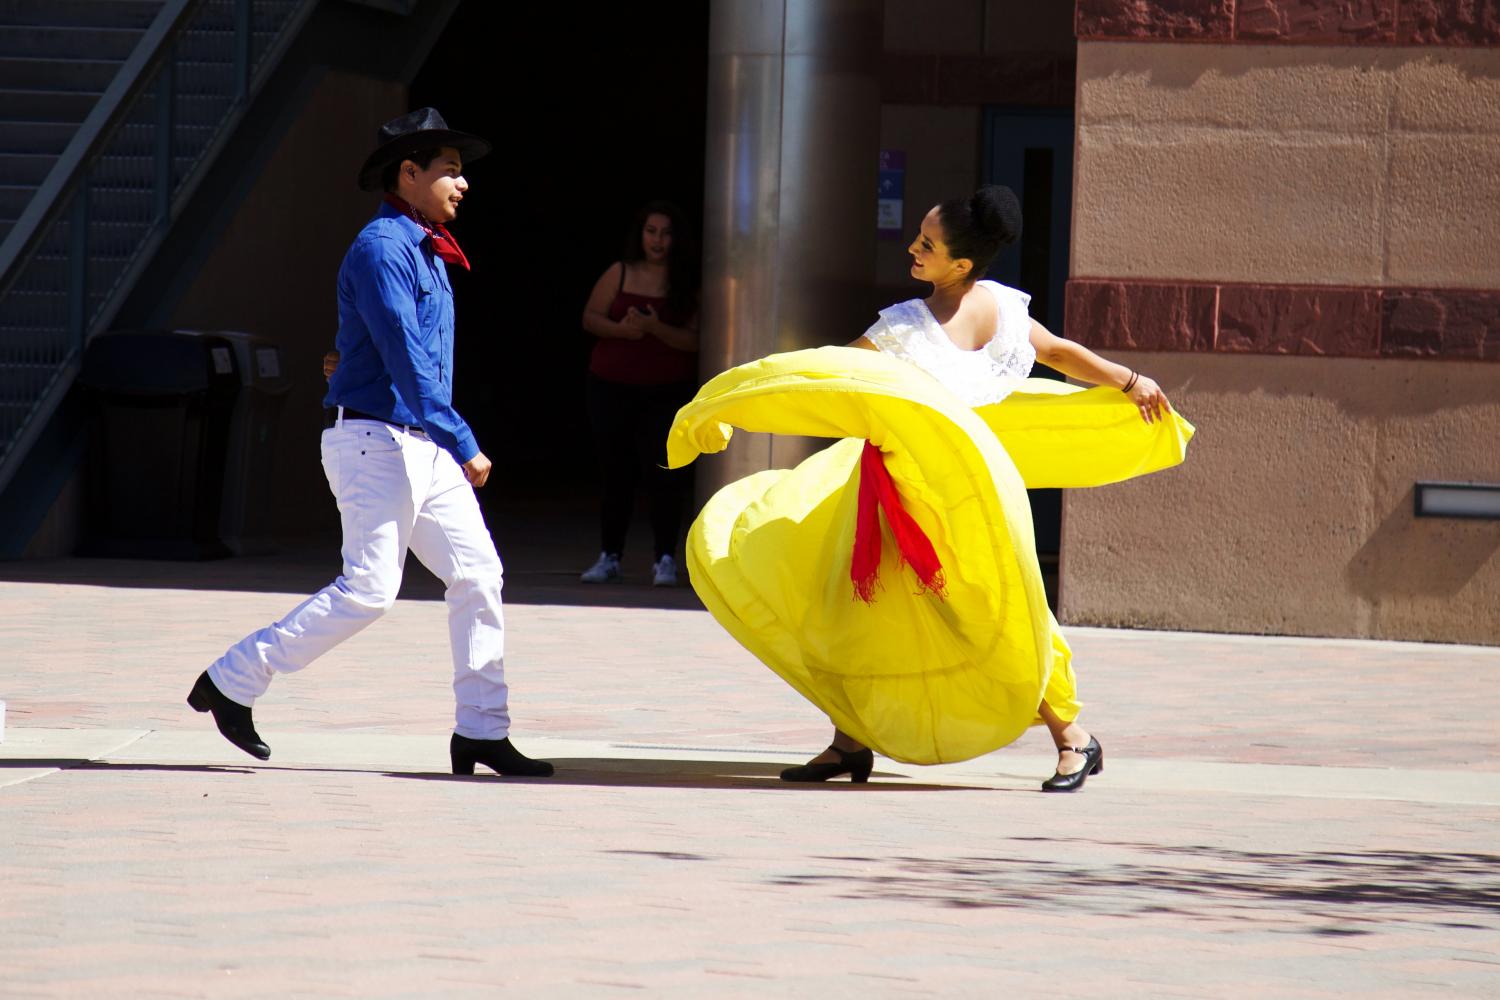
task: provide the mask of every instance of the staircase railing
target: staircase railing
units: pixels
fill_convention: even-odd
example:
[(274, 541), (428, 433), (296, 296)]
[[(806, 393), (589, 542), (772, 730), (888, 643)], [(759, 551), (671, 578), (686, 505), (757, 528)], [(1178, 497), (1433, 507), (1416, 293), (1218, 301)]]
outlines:
[(317, 4), (317, 0), (169, 0), (81, 126), (0, 248), (0, 491), (9, 483), (24, 456), (72, 385), (88, 338), (108, 327), (131, 287), (285, 51)]

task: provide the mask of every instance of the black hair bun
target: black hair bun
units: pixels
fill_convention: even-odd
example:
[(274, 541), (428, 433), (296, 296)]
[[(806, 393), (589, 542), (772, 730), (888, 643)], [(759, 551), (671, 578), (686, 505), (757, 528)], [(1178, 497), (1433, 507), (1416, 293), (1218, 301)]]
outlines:
[(1010, 245), (1020, 238), (1022, 227), (1022, 214), (1019, 200), (1014, 192), (1008, 187), (1000, 185), (987, 185), (978, 189), (968, 201), (971, 217), (982, 232), (998, 241), (1001, 246)]

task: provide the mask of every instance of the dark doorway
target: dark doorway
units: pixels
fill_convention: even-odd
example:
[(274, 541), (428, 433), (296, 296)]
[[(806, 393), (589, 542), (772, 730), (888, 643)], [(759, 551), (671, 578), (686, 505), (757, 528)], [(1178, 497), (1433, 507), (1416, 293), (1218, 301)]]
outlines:
[[(984, 121), (984, 173), (987, 183), (1003, 184), (1013, 189), (1021, 201), (1023, 213), (1022, 239), (1004, 251), (989, 270), (990, 277), (1031, 294), (1031, 316), (1059, 336), (1064, 331), (1064, 292), (1069, 270), (1073, 168), (1074, 118), (1071, 110), (1034, 111), (987, 108)], [(1055, 556), (1060, 547), (1061, 491), (1048, 489), (1030, 491), (1038, 553)], [(1060, 374), (1040, 364), (1033, 374), (1062, 379)]]
[(666, 0), (649, 4), (461, 4), (411, 87), (411, 105), (437, 107), (452, 126), (492, 140), (495, 151), (466, 171), (473, 188), (454, 230), (475, 270), (467, 274), (452, 270), (457, 302), (456, 403), (497, 468), (483, 495), (488, 507), (514, 500), (592, 499), (595, 479), (583, 404), (583, 379), (590, 343), (578, 324), (584, 301), (600, 273), (620, 256), (626, 230), (639, 206), (656, 197), (674, 200), (702, 225), (709, 5), (699, 0)]

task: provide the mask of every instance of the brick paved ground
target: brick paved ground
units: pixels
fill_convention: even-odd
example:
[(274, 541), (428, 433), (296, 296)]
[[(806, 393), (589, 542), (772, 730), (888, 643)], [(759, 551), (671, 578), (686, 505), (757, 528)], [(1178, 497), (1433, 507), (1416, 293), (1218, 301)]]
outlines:
[(814, 711), (728, 639), (685, 591), (583, 588), (537, 553), (511, 562), (510, 663), (518, 745), (558, 762), (554, 780), (455, 779), (446, 772), (446, 726), (451, 716), (443, 607), (420, 578), (386, 619), (297, 677), (280, 678), (256, 713), (275, 756), (264, 765), (232, 749), (181, 702), (195, 674), (241, 633), (282, 613), (324, 574), (326, 555), (197, 565), (68, 562), (0, 567), (0, 695), (9, 707), (0, 758), (0, 996), (439, 996), (481, 994), (545, 997), (1500, 997), (1500, 729), (1494, 723), (1500, 649), (1079, 630), (1072, 632), (1091, 725), (1107, 749), (1107, 769), (1076, 797), (1037, 794), (1052, 761), (1044, 732), (980, 761), (927, 770), (881, 761), (871, 786), (787, 787), (775, 772), (823, 745), (826, 729)]

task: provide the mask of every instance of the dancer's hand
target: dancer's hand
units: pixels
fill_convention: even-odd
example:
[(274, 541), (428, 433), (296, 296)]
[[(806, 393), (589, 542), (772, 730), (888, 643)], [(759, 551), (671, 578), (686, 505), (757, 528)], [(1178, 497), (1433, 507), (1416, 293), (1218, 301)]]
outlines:
[(1149, 424), (1163, 418), (1172, 408), (1168, 399), (1154, 380), (1144, 375), (1139, 375), (1128, 396), (1140, 411), (1144, 421)]
[(337, 351), (329, 351), (324, 355), (322, 369), (326, 380), (330, 379), (338, 366), (341, 354)]
[(490, 460), (481, 452), (477, 454), (462, 466), (463, 473), (470, 484), (476, 489), (481, 487), (485, 484), (492, 468)]

